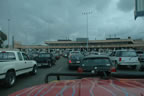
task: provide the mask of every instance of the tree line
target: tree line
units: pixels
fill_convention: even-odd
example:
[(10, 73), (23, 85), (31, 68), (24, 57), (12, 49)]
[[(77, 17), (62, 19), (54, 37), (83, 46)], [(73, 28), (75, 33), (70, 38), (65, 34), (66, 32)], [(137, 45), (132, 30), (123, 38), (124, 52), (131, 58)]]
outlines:
[(2, 46), (5, 40), (6, 41), (7, 40), (7, 36), (4, 32), (0, 31), (0, 48), (4, 47)]

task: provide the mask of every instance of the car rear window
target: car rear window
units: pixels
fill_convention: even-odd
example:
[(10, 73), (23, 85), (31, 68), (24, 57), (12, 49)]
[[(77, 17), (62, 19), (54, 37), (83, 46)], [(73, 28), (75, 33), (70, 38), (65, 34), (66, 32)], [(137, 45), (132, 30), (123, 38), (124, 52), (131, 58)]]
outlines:
[(79, 54), (81, 52), (71, 52), (71, 54)]
[(82, 58), (82, 55), (73, 55), (72, 54), (71, 59), (78, 59)]
[(0, 60), (15, 60), (16, 58), (15, 59), (15, 54), (12, 52), (0, 52)]
[(83, 62), (85, 64), (111, 64), (109, 59), (107, 58), (86, 58), (88, 59), (84, 59)]
[(40, 54), (39, 57), (50, 57), (50, 54)]
[(117, 56), (124, 57), (136, 57), (137, 55), (135, 51), (119, 51), (117, 54)]

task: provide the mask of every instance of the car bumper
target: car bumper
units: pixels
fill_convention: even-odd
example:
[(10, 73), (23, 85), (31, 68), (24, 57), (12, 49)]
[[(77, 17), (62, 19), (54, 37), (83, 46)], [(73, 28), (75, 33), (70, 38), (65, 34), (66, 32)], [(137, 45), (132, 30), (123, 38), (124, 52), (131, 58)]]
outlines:
[(70, 67), (79, 67), (81, 65), (79, 64), (69, 64)]
[(119, 65), (140, 65), (140, 63), (136, 62), (132, 63), (134, 62), (128, 63), (130, 62), (126, 62), (122, 63), (119, 63)]
[(110, 71), (110, 67), (102, 67), (90, 68), (83, 67), (82, 69), (86, 72), (90, 72), (94, 70), (95, 72), (99, 72)]
[(36, 65), (41, 66), (48, 66), (50, 64), (46, 63), (39, 63)]

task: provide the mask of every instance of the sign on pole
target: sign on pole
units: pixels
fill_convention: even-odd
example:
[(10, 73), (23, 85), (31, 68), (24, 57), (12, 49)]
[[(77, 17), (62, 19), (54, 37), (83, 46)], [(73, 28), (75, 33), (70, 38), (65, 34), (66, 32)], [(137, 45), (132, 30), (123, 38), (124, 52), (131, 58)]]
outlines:
[(138, 17), (144, 16), (144, 0), (135, 0), (135, 19)]

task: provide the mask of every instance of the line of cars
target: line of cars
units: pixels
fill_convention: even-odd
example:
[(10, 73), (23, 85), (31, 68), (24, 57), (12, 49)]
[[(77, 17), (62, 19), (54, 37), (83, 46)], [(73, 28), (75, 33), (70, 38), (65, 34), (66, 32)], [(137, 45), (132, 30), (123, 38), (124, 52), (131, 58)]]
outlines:
[(57, 54), (56, 55), (51, 53), (47, 53), (45, 52), (37, 54), (34, 54), (32, 58), (32, 55), (31, 58), (26, 54), (25, 53), (18, 50), (11, 50), (7, 49), (9, 50), (3, 49), (5, 50), (0, 50), (0, 80), (2, 83), (4, 87), (11, 87), (15, 84), (16, 80), (16, 77), (23, 74), (28, 73), (32, 74), (33, 75), (37, 74), (37, 70), (38, 66), (46, 66), (51, 67), (51, 66), (56, 64), (56, 60), (57, 60), (61, 57), (57, 57), (56, 58)]
[(113, 52), (110, 54), (95, 52), (93, 51), (86, 55), (86, 56), (79, 51), (80, 52), (74, 51), (70, 52), (69, 56), (68, 57), (68, 63), (69, 69), (71, 69), (75, 68), (81, 71), (94, 73), (105, 72), (109, 74), (111, 73), (109, 72), (116, 72), (116, 70), (118, 70), (126, 68), (130, 68), (134, 70), (140, 71), (144, 70), (143, 69), (144, 64), (140, 62), (143, 62), (144, 58), (142, 57), (144, 56), (143, 52), (139, 51), (136, 51), (132, 49), (124, 49), (120, 50), (111, 51)]

